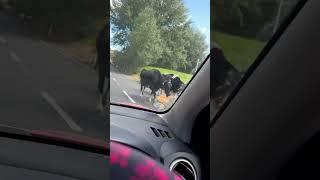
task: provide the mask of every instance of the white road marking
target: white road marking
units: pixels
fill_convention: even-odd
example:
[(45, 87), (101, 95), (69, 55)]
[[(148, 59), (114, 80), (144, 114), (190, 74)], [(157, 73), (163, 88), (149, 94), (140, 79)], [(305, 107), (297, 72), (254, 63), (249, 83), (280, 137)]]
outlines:
[(125, 90), (122, 90), (122, 88), (121, 88), (119, 83), (118, 83), (117, 79), (113, 77), (112, 80), (113, 78), (113, 80), (116, 84), (122, 91), (128, 98), (131, 102), (136, 104), (136, 103), (129, 95)]
[(113, 80), (120, 89), (121, 89), (120, 86), (120, 85), (116, 79), (114, 78), (112, 78)]
[(122, 91), (128, 98), (132, 103), (136, 103), (128, 94), (126, 91), (122, 90)]
[(10, 51), (9, 54), (12, 60), (18, 63), (21, 63), (21, 59), (16, 55), (17, 54), (12, 51)]
[(69, 115), (56, 103), (55, 99), (46, 92), (41, 92), (41, 96), (45, 99), (48, 104), (52, 106), (52, 107), (64, 120), (69, 126), (71, 129), (76, 131), (81, 132), (83, 131), (82, 128), (73, 121), (70, 115)]
[(3, 44), (7, 44), (7, 40), (3, 37), (0, 36), (0, 43)]

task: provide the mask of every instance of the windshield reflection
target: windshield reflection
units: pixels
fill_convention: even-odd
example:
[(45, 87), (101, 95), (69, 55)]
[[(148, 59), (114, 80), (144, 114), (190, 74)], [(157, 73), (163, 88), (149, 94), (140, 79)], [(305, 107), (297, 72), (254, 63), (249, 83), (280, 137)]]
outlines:
[[(0, 2), (0, 68), (1, 74), (0, 79), (3, 83), (0, 89), (0, 124), (20, 128), (32, 130), (54, 130), (67, 133), (75, 133), (105, 141), (108, 133), (105, 108), (108, 102), (105, 93), (108, 83), (105, 77), (109, 76), (106, 65), (107, 60), (106, 51), (107, 43), (106, 33), (107, 28), (105, 20), (105, 3), (97, 1), (84, 1), (72, 0), (68, 1), (56, 0), (39, 1), (35, 0), (7, 0)], [(98, 81), (100, 76), (100, 85)], [(98, 63), (103, 61), (106, 63)]]

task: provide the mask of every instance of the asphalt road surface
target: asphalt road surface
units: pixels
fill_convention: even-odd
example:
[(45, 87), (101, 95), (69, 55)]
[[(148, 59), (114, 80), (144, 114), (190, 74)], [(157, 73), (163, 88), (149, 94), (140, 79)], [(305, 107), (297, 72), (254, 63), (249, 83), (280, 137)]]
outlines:
[(58, 130), (68, 132), (77, 133), (105, 140), (109, 132), (109, 122), (106, 115), (96, 110), (97, 98), (97, 75), (94, 70), (84, 65), (77, 63), (77, 60), (66, 55), (59, 47), (41, 40), (32, 36), (27, 24), (13, 17), (6, 15), (0, 11), (0, 80), (1, 84), (0, 89), (0, 124), (8, 126), (36, 130)]
[(150, 90), (146, 88), (143, 96), (140, 96), (141, 93), (140, 88), (140, 83), (130, 78), (130, 76), (123, 74), (118, 71), (111, 64), (110, 69), (110, 102), (113, 103), (131, 103), (139, 105), (153, 110), (157, 110), (152, 104), (149, 100), (150, 95), (151, 91)]

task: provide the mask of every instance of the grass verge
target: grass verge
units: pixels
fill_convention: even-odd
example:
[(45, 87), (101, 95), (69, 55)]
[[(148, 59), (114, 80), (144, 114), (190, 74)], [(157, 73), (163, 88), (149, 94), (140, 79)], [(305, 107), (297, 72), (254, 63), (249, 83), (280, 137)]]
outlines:
[(145, 68), (147, 70), (156, 69), (160, 71), (162, 75), (163, 74), (173, 74), (178, 75), (182, 82), (186, 84), (191, 80), (192, 76), (191, 74), (183, 73), (178, 71), (162, 68), (155, 67), (151, 66), (144, 66), (146, 67), (142, 67)]
[(246, 71), (249, 67), (255, 60), (265, 45), (267, 43), (256, 40), (244, 38), (219, 32), (215, 32), (213, 33), (215, 40), (215, 41), (223, 50), (225, 55), (231, 64), (232, 64), (240, 71)]

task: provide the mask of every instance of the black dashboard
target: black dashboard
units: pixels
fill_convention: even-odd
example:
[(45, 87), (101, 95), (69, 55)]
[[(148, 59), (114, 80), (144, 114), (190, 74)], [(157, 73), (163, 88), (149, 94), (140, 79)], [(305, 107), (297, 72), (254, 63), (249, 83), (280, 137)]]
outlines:
[(165, 121), (161, 117), (161, 116), (155, 113), (120, 106), (110, 105), (110, 140), (128, 145), (145, 153), (155, 160), (161, 163), (171, 171), (179, 160), (186, 162), (190, 165), (187, 169), (193, 169), (193, 173), (196, 179), (200, 179), (200, 165), (198, 157), (194, 154), (187, 144), (178, 139), (170, 129)]
[(0, 137), (0, 165), (1, 179), (17, 179), (38, 180), (46, 179), (53, 180), (57, 179), (66, 180), (86, 179), (99, 180), (105, 180), (108, 176), (108, 165), (109, 157), (105, 155), (59, 146), (34, 142), (22, 140), (3, 137)]

